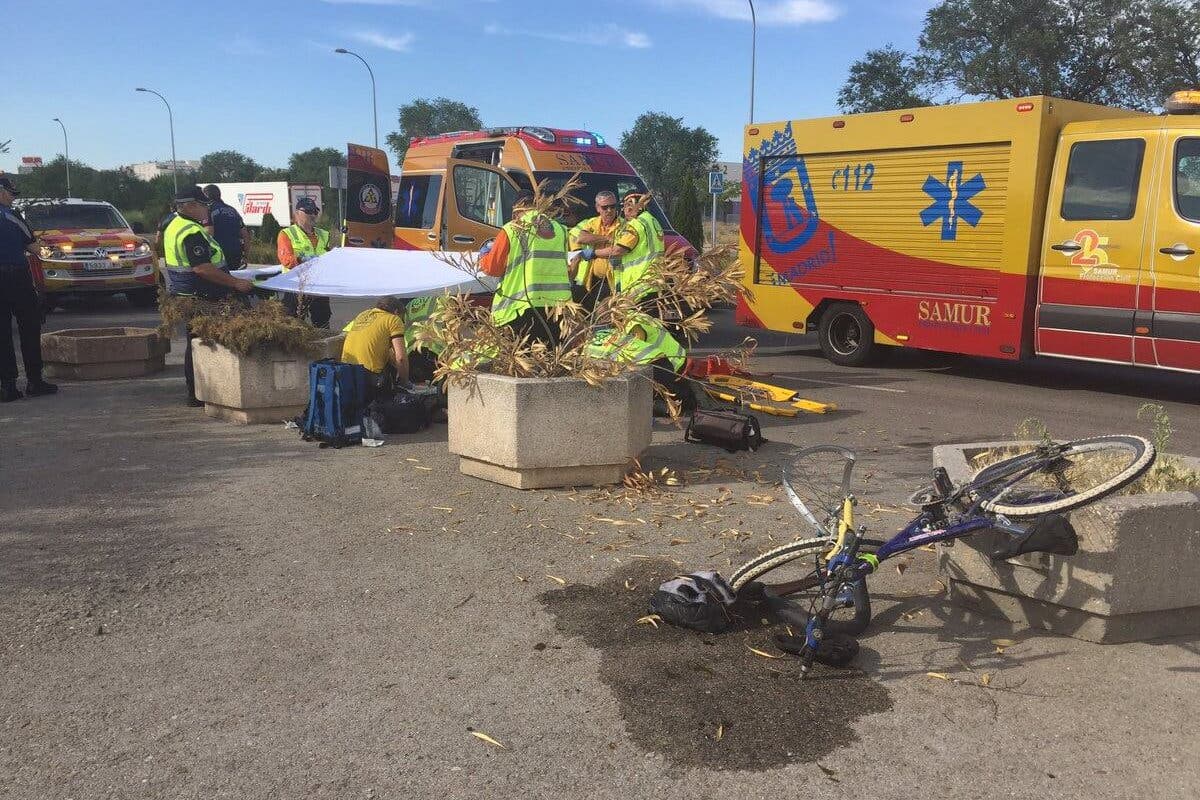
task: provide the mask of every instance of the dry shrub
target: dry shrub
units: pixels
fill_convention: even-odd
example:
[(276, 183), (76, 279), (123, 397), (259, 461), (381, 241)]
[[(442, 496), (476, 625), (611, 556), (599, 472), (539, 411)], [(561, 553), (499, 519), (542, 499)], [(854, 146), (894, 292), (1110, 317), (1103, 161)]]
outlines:
[[(1178, 457), (1167, 454), (1166, 449), (1174, 430), (1168, 414), (1160, 404), (1143, 404), (1136, 413), (1139, 420), (1148, 418), (1151, 424), (1150, 438), (1155, 447), (1157, 455), (1155, 462), (1147, 473), (1118, 494), (1136, 494), (1200, 490), (1200, 472), (1184, 464)], [(1110, 458), (1089, 458), (1064, 470), (1064, 477), (1071, 483), (1093, 485), (1125, 465), (1125, 458), (1115, 455)], [(1047, 427), (1040, 419), (1031, 417), (1022, 421), (1015, 429), (1016, 438), (1049, 443), (1053, 441)], [(974, 466), (978, 469), (1027, 451), (1029, 447), (1015, 446), (994, 448), (981, 452), (972, 459)], [(1048, 489), (1056, 487), (1050, 476), (1046, 476)]]
[[(641, 320), (678, 319), (677, 326), (690, 345), (712, 327), (705, 311), (713, 306), (733, 303), (741, 291), (743, 275), (732, 244), (709, 249), (691, 261), (680, 248), (670, 248), (648, 268), (642, 284), (649, 293), (639, 299), (623, 292), (604, 298), (590, 312), (576, 302), (562, 302), (540, 314), (537, 322), (556, 334), (559, 344), (552, 347), (492, 322), (490, 308), (476, 304), (468, 295), (448, 295), (426, 322), (416, 326), (413, 333), (418, 346), (441, 346), (436, 377), (469, 388), (480, 373), (522, 377), (576, 377), (595, 385), (643, 368), (640, 364), (593, 357), (586, 352), (590, 343), (611, 331), (627, 331)], [(520, 235), (533, 235), (538, 215), (552, 217), (579, 201), (569, 193), (580, 185), (576, 175), (553, 194), (538, 187), (534, 201), (534, 216), (514, 221)], [(442, 255), (443, 261), (482, 282), (477, 254), (468, 252)], [(737, 366), (746, 363), (755, 342), (750, 338), (726, 357)], [(671, 397), (664, 396), (673, 413), (679, 412)]]
[(320, 354), (319, 341), (329, 333), (316, 328), (306, 321), (290, 315), (277, 299), (269, 299), (249, 307), (241, 298), (231, 297), (215, 302), (194, 297), (168, 296), (160, 298), (161, 327), (160, 334), (169, 336), (172, 328), (181, 323), (187, 325), (193, 335), (205, 341), (215, 343), (243, 356), (249, 356), (256, 350), (276, 349), (291, 355), (314, 357)]

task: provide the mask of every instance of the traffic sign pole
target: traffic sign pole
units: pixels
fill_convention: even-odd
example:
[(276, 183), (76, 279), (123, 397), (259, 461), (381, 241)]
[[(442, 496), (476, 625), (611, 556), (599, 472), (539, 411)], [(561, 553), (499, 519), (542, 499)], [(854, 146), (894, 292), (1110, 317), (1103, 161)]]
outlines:
[(724, 173), (713, 168), (709, 173), (709, 191), (712, 197), (711, 242), (715, 248), (717, 239), (717, 211), (718, 197), (723, 190), (724, 178)]

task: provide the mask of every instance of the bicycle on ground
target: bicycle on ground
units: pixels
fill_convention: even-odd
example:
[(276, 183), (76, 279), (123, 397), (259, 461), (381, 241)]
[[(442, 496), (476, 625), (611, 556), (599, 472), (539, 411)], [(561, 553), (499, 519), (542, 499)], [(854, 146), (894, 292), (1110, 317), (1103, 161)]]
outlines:
[(769, 550), (737, 568), (728, 583), (737, 593), (756, 582), (777, 599), (784, 598), (792, 609), (802, 609), (807, 598), (807, 611), (796, 619), (803, 632), (776, 635), (778, 646), (802, 658), (801, 677), (807, 675), (814, 662), (835, 666), (846, 666), (858, 652), (857, 636), (865, 632), (872, 618), (867, 579), (884, 561), (920, 547), (957, 540), (989, 529), (1009, 534), (991, 556), (998, 561), (1034, 551), (1073, 555), (1078, 549), (1076, 536), (1063, 512), (1079, 509), (1124, 488), (1148, 471), (1156, 458), (1155, 447), (1144, 438), (1127, 435), (1107, 435), (1059, 443), (1045, 442), (982, 467), (967, 483), (956, 485), (943, 467), (933, 470), (933, 483), (915, 492), (909, 500), (921, 513), (887, 542), (865, 538), (866, 525), (855, 526), (856, 497), (849, 490), (857, 456), (851, 449), (835, 446), (817, 446), (803, 450), (784, 468), (783, 487), (790, 502), (818, 535)]

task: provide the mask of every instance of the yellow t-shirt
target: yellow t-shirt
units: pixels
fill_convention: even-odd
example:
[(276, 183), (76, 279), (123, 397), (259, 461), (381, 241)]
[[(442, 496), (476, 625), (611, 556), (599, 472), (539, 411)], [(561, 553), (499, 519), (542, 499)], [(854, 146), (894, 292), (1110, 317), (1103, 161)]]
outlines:
[(347, 363), (360, 364), (373, 373), (382, 373), (392, 360), (392, 340), (397, 338), (404, 339), (404, 323), (401, 317), (373, 307), (362, 312), (347, 327), (347, 335), (343, 347), (341, 360)]
[[(578, 241), (578, 233), (585, 232), (613, 238), (614, 242), (631, 249), (637, 245), (638, 238), (636, 232), (621, 224), (623, 219), (618, 215), (611, 226), (604, 227), (600, 216), (594, 216), (585, 220), (571, 231), (577, 235), (572, 237), (570, 244), (571, 249), (579, 249), (583, 246)], [(586, 264), (581, 265), (579, 282), (590, 288), (592, 279), (604, 279), (613, 284), (612, 269), (609, 259), (598, 257), (592, 260), (589, 271), (585, 272)]]

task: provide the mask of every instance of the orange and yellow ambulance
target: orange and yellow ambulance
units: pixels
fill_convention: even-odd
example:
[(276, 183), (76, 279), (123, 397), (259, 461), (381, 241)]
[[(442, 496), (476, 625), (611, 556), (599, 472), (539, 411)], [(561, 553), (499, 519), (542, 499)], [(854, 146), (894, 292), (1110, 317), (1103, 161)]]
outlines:
[(1200, 362), (1200, 91), (1173, 94), (1160, 116), (1042, 96), (817, 119), (751, 124), (745, 131), (740, 253), (749, 291), (737, 309), (738, 323), (780, 331), (816, 331), (823, 353), (836, 364), (862, 365), (881, 344), (1011, 359), (1042, 355), (1197, 372)]
[[(511, 218), (511, 205), (520, 192), (532, 192), (535, 185), (555, 191), (577, 172), (583, 186), (575, 193), (584, 204), (575, 210), (580, 219), (595, 215), (594, 200), (597, 193), (607, 189), (621, 198), (629, 192), (646, 193), (646, 185), (629, 162), (600, 136), (586, 131), (525, 126), (450, 133), (413, 139), (403, 162), (394, 218), (394, 247), (402, 249), (451, 250), (476, 250), (496, 235), (500, 227)], [(653, 199), (648, 209), (663, 225), (667, 245), (693, 251), (684, 238), (673, 230), (663, 210)]]

